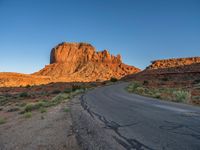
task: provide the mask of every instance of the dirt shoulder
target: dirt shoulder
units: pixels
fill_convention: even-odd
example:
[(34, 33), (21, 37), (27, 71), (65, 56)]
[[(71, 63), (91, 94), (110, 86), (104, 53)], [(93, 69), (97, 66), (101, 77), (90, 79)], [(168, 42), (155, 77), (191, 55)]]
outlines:
[(23, 116), (15, 115), (11, 118), (4, 124), (0, 125), (0, 149), (13, 150), (13, 149), (18, 150), (36, 150), (34, 149), (41, 150), (77, 150), (80, 148), (77, 144), (76, 139), (72, 131), (72, 121), (71, 117), (70, 112), (66, 111), (69, 106), (69, 102), (65, 102), (58, 105), (54, 107), (49, 108), (46, 113), (34, 112), (31, 118), (24, 118)]

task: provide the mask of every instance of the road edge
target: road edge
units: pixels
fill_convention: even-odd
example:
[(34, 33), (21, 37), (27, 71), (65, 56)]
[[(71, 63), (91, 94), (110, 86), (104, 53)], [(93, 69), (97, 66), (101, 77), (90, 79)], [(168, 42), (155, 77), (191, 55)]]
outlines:
[(85, 104), (85, 103), (82, 99), (84, 95), (80, 95), (75, 97), (74, 97), (72, 101), (71, 102), (71, 115), (73, 126), (73, 131), (76, 136), (77, 141), (81, 149), (86, 150), (100, 150), (98, 149), (107, 150), (124, 150), (125, 148), (113, 139), (117, 138), (117, 135), (111, 130), (101, 121), (94, 115), (92, 114)]

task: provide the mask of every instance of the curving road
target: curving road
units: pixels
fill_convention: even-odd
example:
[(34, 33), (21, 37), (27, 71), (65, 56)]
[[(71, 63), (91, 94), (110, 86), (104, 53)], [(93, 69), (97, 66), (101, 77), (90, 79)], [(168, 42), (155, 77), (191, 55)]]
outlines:
[(83, 100), (87, 105), (91, 112), (95, 115), (102, 121), (105, 123), (106, 127), (114, 131), (119, 137), (113, 137), (116, 141), (126, 149), (134, 149), (141, 150), (145, 149), (162, 150), (200, 150), (200, 108), (188, 105), (175, 103), (149, 98), (127, 93), (124, 89), (129, 83), (122, 83), (114, 85), (98, 88), (91, 91), (84, 95)]

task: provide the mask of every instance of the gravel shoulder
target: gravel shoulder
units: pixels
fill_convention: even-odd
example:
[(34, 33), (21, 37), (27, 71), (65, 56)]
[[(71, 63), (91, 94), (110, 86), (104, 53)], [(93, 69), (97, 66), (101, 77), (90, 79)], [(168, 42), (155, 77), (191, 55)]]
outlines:
[(72, 126), (72, 122), (70, 112), (66, 112), (63, 110), (69, 106), (69, 102), (65, 103), (62, 103), (54, 107), (48, 109), (48, 112), (44, 113), (36, 112), (35, 111), (31, 118), (25, 118), (22, 116), (17, 115), (10, 120), (6, 123), (0, 126), (0, 150), (14, 150), (12, 149), (19, 150), (48, 150), (78, 150), (79, 147), (76, 141), (75, 135), (73, 133)]

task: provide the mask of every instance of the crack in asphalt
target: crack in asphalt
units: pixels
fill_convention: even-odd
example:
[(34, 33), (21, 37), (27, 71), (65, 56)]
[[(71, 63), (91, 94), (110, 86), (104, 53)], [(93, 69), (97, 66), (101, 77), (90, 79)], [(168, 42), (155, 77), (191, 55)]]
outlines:
[(113, 121), (109, 121), (103, 116), (102, 116), (99, 114), (90, 110), (90, 108), (87, 104), (86, 100), (84, 100), (84, 95), (83, 95), (80, 97), (81, 105), (84, 109), (85, 110), (89, 113), (92, 118), (96, 117), (105, 124), (105, 128), (107, 128), (113, 130), (118, 136), (119, 137), (113, 136), (113, 137), (116, 141), (118, 143), (123, 146), (126, 150), (130, 150), (134, 149), (139, 150), (143, 150), (147, 149), (149, 150), (153, 150), (153, 149), (136, 140), (137, 139), (128, 138), (124, 136), (119, 132), (119, 128), (127, 127), (136, 125), (139, 122), (123, 125), (121, 125)]

